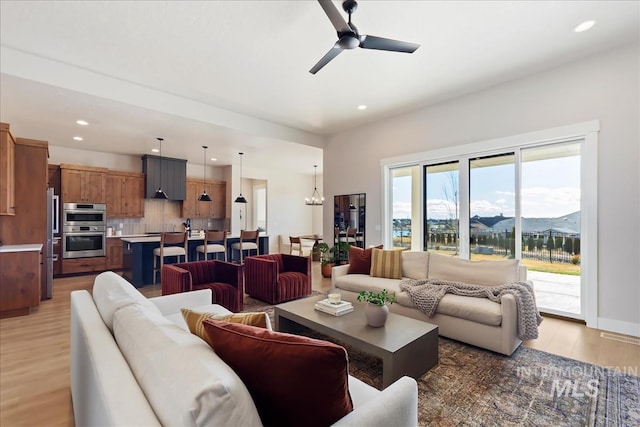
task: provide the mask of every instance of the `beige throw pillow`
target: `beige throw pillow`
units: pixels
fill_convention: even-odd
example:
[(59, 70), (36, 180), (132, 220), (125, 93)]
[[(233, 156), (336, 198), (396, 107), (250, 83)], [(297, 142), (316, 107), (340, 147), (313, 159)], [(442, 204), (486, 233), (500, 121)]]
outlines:
[(370, 276), (393, 279), (402, 279), (401, 257), (402, 251), (396, 250), (384, 250), (373, 248), (371, 260), (372, 260), (371, 265)]
[(245, 313), (221, 314), (211, 313), (199, 313), (182, 307), (181, 312), (190, 332), (205, 340), (210, 345), (212, 345), (207, 334), (205, 332), (203, 325), (204, 319), (209, 319), (232, 323), (236, 323), (270, 329), (270, 322), (265, 312)]

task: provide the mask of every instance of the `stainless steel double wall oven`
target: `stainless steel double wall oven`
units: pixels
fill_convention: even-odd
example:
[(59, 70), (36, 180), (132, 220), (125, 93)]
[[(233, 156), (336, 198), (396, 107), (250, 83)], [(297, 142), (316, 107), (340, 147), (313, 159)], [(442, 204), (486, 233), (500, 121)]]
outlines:
[(105, 256), (106, 238), (106, 204), (78, 203), (64, 203), (63, 208), (63, 258), (75, 258)]

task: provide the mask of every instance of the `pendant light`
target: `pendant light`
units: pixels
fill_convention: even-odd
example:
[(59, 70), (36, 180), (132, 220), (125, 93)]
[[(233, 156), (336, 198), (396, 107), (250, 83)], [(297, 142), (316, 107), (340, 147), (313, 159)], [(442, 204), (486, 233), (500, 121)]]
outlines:
[(167, 194), (163, 191), (161, 187), (162, 183), (162, 171), (163, 167), (162, 156), (162, 144), (163, 138), (158, 137), (157, 140), (159, 141), (160, 147), (160, 174), (159, 172), (160, 181), (158, 189), (154, 195), (153, 199), (164, 199), (164, 200), (168, 199), (168, 198)]
[(319, 192), (317, 190), (317, 165), (314, 165), (314, 189), (311, 198), (307, 198), (305, 199), (305, 203), (306, 205), (315, 206), (319, 206), (323, 205), (324, 197), (320, 196)]
[(206, 202), (210, 202), (212, 201), (211, 197), (207, 194), (206, 189), (206, 151), (208, 147), (206, 146), (201, 146), (204, 150), (204, 161), (203, 165), (204, 165), (203, 191), (201, 195), (199, 196), (198, 201)]
[(246, 204), (247, 202), (246, 198), (242, 195), (242, 157), (244, 153), (241, 152), (239, 153), (240, 157), (240, 192), (239, 196), (235, 199), (234, 203), (242, 203)]

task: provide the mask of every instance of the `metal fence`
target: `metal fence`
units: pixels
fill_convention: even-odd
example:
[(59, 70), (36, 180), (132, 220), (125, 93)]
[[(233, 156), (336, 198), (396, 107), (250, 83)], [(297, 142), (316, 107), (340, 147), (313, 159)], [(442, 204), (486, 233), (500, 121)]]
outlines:
[[(522, 258), (553, 263), (579, 263), (580, 247), (580, 235), (549, 231), (523, 233), (521, 250)], [(499, 232), (487, 231), (472, 233), (470, 241), (471, 252), (476, 254), (497, 255), (508, 257), (515, 257), (515, 240), (511, 231)], [(459, 236), (457, 232), (429, 231), (425, 237), (425, 250), (433, 250), (457, 252)], [(394, 229), (394, 247), (411, 248), (411, 235), (407, 234), (407, 230)]]

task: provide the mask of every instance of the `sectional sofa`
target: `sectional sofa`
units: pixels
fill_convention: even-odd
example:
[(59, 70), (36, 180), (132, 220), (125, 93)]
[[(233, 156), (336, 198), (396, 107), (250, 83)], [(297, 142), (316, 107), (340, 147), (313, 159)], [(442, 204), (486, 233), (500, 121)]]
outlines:
[[(182, 307), (200, 312), (231, 314), (226, 308), (211, 303), (211, 290), (207, 289), (147, 299), (126, 280), (112, 272), (105, 272), (95, 278), (92, 294), (84, 290), (71, 292), (71, 387), (75, 424), (81, 426), (111, 425), (136, 426), (261, 426), (262, 422), (252, 396), (241, 379), (204, 340), (188, 331), (181, 313)], [(381, 392), (348, 375), (348, 389), (354, 409), (335, 422), (334, 426), (417, 426), (417, 385), (414, 379), (404, 376)], [(311, 399), (307, 403), (317, 411), (326, 410)], [(302, 384), (311, 390), (317, 384)]]
[[(332, 286), (341, 290), (342, 298), (355, 303), (358, 292), (367, 290), (376, 291), (383, 289), (396, 293), (397, 301), (389, 307), (392, 312), (438, 325), (440, 335), (510, 356), (522, 342), (517, 335), (518, 317), (515, 298), (511, 295), (503, 295), (499, 304), (488, 299), (448, 294), (442, 298), (433, 317), (429, 317), (416, 306), (407, 292), (402, 292), (399, 287), (401, 279), (394, 279), (374, 276), (368, 273), (366, 268), (358, 274), (348, 274), (352, 266), (348, 264), (334, 267), (332, 271)], [(470, 261), (430, 252), (402, 251), (400, 257), (401, 278), (424, 279), (439, 279), (474, 284), (492, 286), (527, 280), (527, 269), (518, 260), (484, 261)]]

